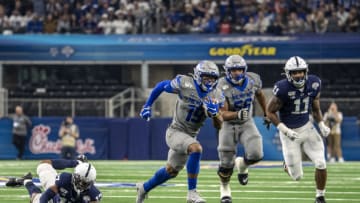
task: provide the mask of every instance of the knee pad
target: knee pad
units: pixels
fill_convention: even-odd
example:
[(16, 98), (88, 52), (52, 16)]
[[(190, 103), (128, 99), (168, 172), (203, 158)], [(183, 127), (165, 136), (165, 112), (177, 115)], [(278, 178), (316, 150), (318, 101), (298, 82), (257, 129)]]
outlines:
[(222, 181), (225, 182), (229, 182), (232, 174), (233, 172), (233, 167), (229, 168), (220, 167), (220, 165), (217, 172), (217, 173)]
[(258, 158), (260, 159), (247, 159), (245, 156), (244, 160), (245, 164), (250, 165), (252, 165), (262, 160), (264, 158), (262, 157)]
[(326, 164), (325, 160), (315, 160), (314, 163), (316, 169), (322, 169), (320, 170), (326, 169)]
[(168, 173), (172, 178), (176, 177), (178, 175), (179, 171), (174, 168), (170, 166), (168, 166), (167, 165), (166, 170)]

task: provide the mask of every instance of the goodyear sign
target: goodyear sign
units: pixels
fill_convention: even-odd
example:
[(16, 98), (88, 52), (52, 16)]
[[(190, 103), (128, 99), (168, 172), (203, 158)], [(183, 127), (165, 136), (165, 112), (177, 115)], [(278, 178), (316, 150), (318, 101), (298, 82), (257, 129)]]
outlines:
[(243, 56), (275, 56), (276, 54), (276, 47), (268, 46), (255, 46), (251, 44), (245, 44), (245, 45), (237, 47), (217, 47), (219, 48), (214, 47), (210, 48), (209, 53), (210, 56), (228, 56), (236, 54)]
[(69, 62), (79, 62), (84, 61), (89, 62), (104, 63), (119, 62), (123, 61), (128, 62), (136, 61), (137, 63), (145, 61), (183, 61), (214, 60), (223, 60), (230, 55), (237, 54), (245, 57), (251, 60), (285, 60), (294, 55), (301, 55), (304, 59), (322, 60), (331, 59), (335, 60), (345, 59), (354, 62), (360, 62), (360, 34), (356, 34), (346, 33), (346, 37), (342, 34), (311, 35), (287, 36), (276, 37), (272, 36), (253, 36), (233, 35), (229, 36), (213, 35), (111, 35), (107, 36), (99, 35), (33, 35), (29, 34), (23, 35), (18, 35), (0, 36), (0, 63), (7, 62), (19, 63), (19, 61), (31, 61), (35, 63), (44, 61)]

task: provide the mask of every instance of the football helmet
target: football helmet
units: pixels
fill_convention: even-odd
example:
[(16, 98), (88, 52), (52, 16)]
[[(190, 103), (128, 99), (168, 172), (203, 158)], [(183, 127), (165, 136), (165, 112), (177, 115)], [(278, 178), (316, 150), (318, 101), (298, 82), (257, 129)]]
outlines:
[[(296, 88), (302, 88), (305, 84), (306, 81), (308, 77), (308, 65), (305, 61), (305, 60), (298, 56), (294, 56), (289, 59), (288, 60), (285, 65), (284, 70), (288, 81), (293, 84)], [(294, 78), (291, 76), (291, 72), (294, 71), (304, 71), (304, 77), (302, 78)]]
[[(231, 55), (225, 60), (225, 64), (223, 67), (226, 73), (226, 77), (234, 84), (241, 84), (244, 79), (248, 68), (245, 60), (242, 56), (238, 55)], [(243, 69), (243, 73), (234, 77), (234, 76), (231, 75), (231, 70), (234, 69)]]
[(80, 163), (75, 167), (74, 172), (72, 175), (72, 183), (74, 187), (74, 189), (78, 192), (82, 192), (90, 188), (91, 185), (94, 184), (94, 183), (96, 179), (96, 170), (94, 166), (93, 166), (89, 163)]
[[(212, 90), (216, 87), (220, 74), (217, 66), (215, 63), (210, 61), (204, 60), (197, 64), (197, 65), (194, 69), (194, 73), (193, 77), (196, 83), (203, 91), (208, 92)], [(203, 81), (203, 76), (207, 76), (210, 77), (215, 78), (215, 81)]]

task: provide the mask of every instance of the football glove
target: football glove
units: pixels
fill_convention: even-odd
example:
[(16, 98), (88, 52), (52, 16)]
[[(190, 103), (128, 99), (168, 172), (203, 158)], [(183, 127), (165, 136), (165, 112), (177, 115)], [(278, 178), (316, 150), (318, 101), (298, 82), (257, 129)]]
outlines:
[(263, 126), (264, 124), (268, 131), (270, 129), (271, 121), (266, 115), (264, 115), (263, 120)]
[(330, 129), (329, 127), (325, 125), (323, 121), (322, 121), (318, 123), (319, 128), (322, 135), (322, 136), (326, 138), (330, 133)]
[(142, 118), (147, 120), (148, 121), (150, 120), (151, 114), (151, 107), (149, 106), (143, 106), (142, 111), (141, 109), (140, 115)]
[(238, 118), (238, 119), (242, 120), (246, 120), (248, 117), (248, 115), (249, 113), (247, 108), (245, 108), (240, 110), (239, 110), (237, 114)]
[(291, 140), (294, 141), (295, 139), (299, 139), (299, 137), (298, 133), (287, 127), (286, 126), (285, 124), (281, 123), (279, 123), (277, 127), (279, 131), (280, 131)]
[(216, 100), (212, 100), (211, 98), (207, 99), (206, 99), (203, 101), (205, 110), (206, 111), (208, 116), (212, 118), (217, 116), (219, 112), (219, 105), (217, 101)]

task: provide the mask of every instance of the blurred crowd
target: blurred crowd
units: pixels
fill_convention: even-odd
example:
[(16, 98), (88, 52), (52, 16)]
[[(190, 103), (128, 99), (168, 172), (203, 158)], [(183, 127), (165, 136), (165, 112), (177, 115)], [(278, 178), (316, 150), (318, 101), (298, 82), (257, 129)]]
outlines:
[(75, 33), (98, 34), (124, 34), (177, 33), (181, 34), (190, 33), (212, 33), (229, 34), (234, 33), (257, 34), (272, 34), (277, 35), (303, 33), (348, 32), (360, 32), (360, 0), (186, 0), (182, 1), (176, 0), (0, 0), (0, 33), (6, 34), (21, 33)]

